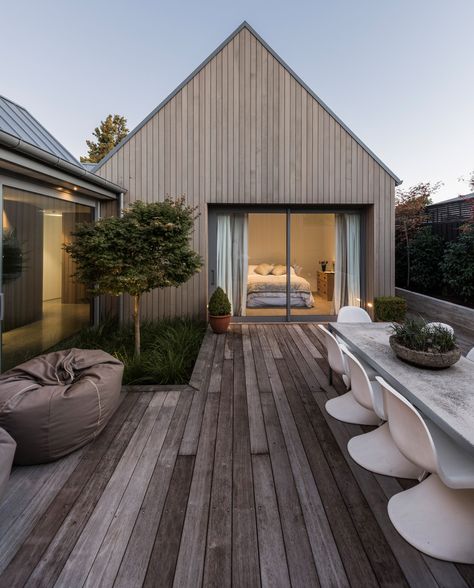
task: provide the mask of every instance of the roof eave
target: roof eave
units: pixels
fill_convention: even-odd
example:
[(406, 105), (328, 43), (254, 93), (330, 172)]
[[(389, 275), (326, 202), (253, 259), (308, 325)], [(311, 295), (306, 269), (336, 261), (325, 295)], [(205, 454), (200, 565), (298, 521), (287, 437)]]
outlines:
[(10, 150), (18, 152), (26, 156), (37, 160), (51, 167), (58, 168), (76, 177), (114, 193), (118, 194), (126, 192), (124, 188), (89, 171), (80, 165), (76, 165), (27, 142), (14, 135), (0, 130), (0, 144)]

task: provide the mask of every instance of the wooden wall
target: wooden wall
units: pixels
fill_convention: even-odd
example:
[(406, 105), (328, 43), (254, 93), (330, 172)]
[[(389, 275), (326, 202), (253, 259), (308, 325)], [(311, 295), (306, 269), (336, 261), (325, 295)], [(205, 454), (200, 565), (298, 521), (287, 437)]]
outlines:
[[(394, 294), (394, 179), (371, 156), (306, 90), (259, 41), (248, 29), (244, 28), (98, 170), (99, 174), (127, 189), (125, 203), (138, 199), (148, 202), (184, 194), (190, 204), (198, 207), (201, 212), (193, 238), (193, 245), (207, 261), (207, 205), (212, 203), (245, 204), (289, 204), (366, 206), (367, 226), (367, 287), (369, 296)], [(207, 272), (205, 266), (202, 272), (181, 288), (153, 292), (144, 299), (144, 316), (204, 315), (207, 301)]]

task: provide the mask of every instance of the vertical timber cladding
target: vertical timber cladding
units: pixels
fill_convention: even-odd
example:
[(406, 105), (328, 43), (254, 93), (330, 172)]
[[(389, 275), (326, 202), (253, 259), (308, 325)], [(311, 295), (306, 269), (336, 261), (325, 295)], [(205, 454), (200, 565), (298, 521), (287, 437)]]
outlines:
[[(243, 25), (203, 66), (109, 156), (96, 173), (126, 188), (125, 204), (138, 199), (148, 202), (184, 194), (189, 204), (198, 208), (199, 213), (192, 244), (207, 262), (207, 204), (253, 204), (364, 205), (367, 222), (367, 294), (369, 300), (378, 295), (389, 295), (394, 293), (394, 192), (396, 179), (316, 100), (247, 27)], [(205, 316), (207, 301), (207, 264), (202, 271), (181, 288), (155, 291), (144, 297), (143, 314), (145, 318), (184, 315)]]

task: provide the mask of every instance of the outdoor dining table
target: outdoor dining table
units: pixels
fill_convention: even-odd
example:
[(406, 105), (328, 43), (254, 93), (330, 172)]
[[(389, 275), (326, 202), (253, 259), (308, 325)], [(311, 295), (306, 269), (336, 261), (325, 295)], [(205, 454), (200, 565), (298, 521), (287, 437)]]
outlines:
[(454, 365), (446, 369), (438, 370), (424, 369), (408, 364), (397, 358), (390, 346), (391, 323), (329, 323), (330, 330), (346, 343), (353, 353), (357, 355), (374, 369), (392, 386), (457, 443), (474, 456), (474, 362), (463, 357)]

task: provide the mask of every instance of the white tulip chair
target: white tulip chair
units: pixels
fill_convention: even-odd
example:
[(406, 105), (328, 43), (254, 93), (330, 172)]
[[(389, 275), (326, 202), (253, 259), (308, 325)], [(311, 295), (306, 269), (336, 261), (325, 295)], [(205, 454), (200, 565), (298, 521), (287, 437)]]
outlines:
[(372, 472), (384, 475), (403, 478), (417, 479), (423, 474), (423, 470), (407, 459), (399, 450), (391, 436), (385, 412), (382, 387), (377, 380), (370, 381), (362, 364), (349, 350), (343, 349), (344, 354), (349, 370), (351, 381), (351, 390), (356, 401), (365, 408), (372, 411), (377, 415), (380, 425), (377, 429), (351, 438), (348, 443), (348, 451), (353, 460), (364, 468)]
[(340, 308), (337, 317), (337, 322), (346, 323), (362, 323), (366, 322), (368, 323), (372, 322), (370, 315), (363, 309), (359, 307), (355, 306), (345, 306)]
[[(325, 407), (328, 413), (335, 418), (344, 422), (363, 425), (373, 425), (378, 424), (379, 419), (373, 410), (368, 410), (358, 403), (355, 399), (350, 389), (347, 393), (329, 400), (326, 402)], [(342, 347), (333, 335), (322, 325), (317, 326), (323, 332), (328, 356), (328, 361), (330, 368), (330, 383), (332, 383), (332, 370), (341, 376), (347, 388), (350, 388), (350, 380), (348, 368), (342, 351)]]
[(384, 399), (391, 435), (400, 450), (407, 459), (415, 463), (431, 475), (419, 484), (392, 497), (388, 504), (388, 514), (394, 526), (406, 541), (422, 552), (434, 558), (460, 563), (474, 564), (474, 455), (464, 450), (432, 422), (424, 417), (400, 394), (380, 378), (379, 382), (384, 390)]
[(467, 352), (466, 358), (474, 362), (474, 346), (473, 349), (472, 347), (468, 353)]

